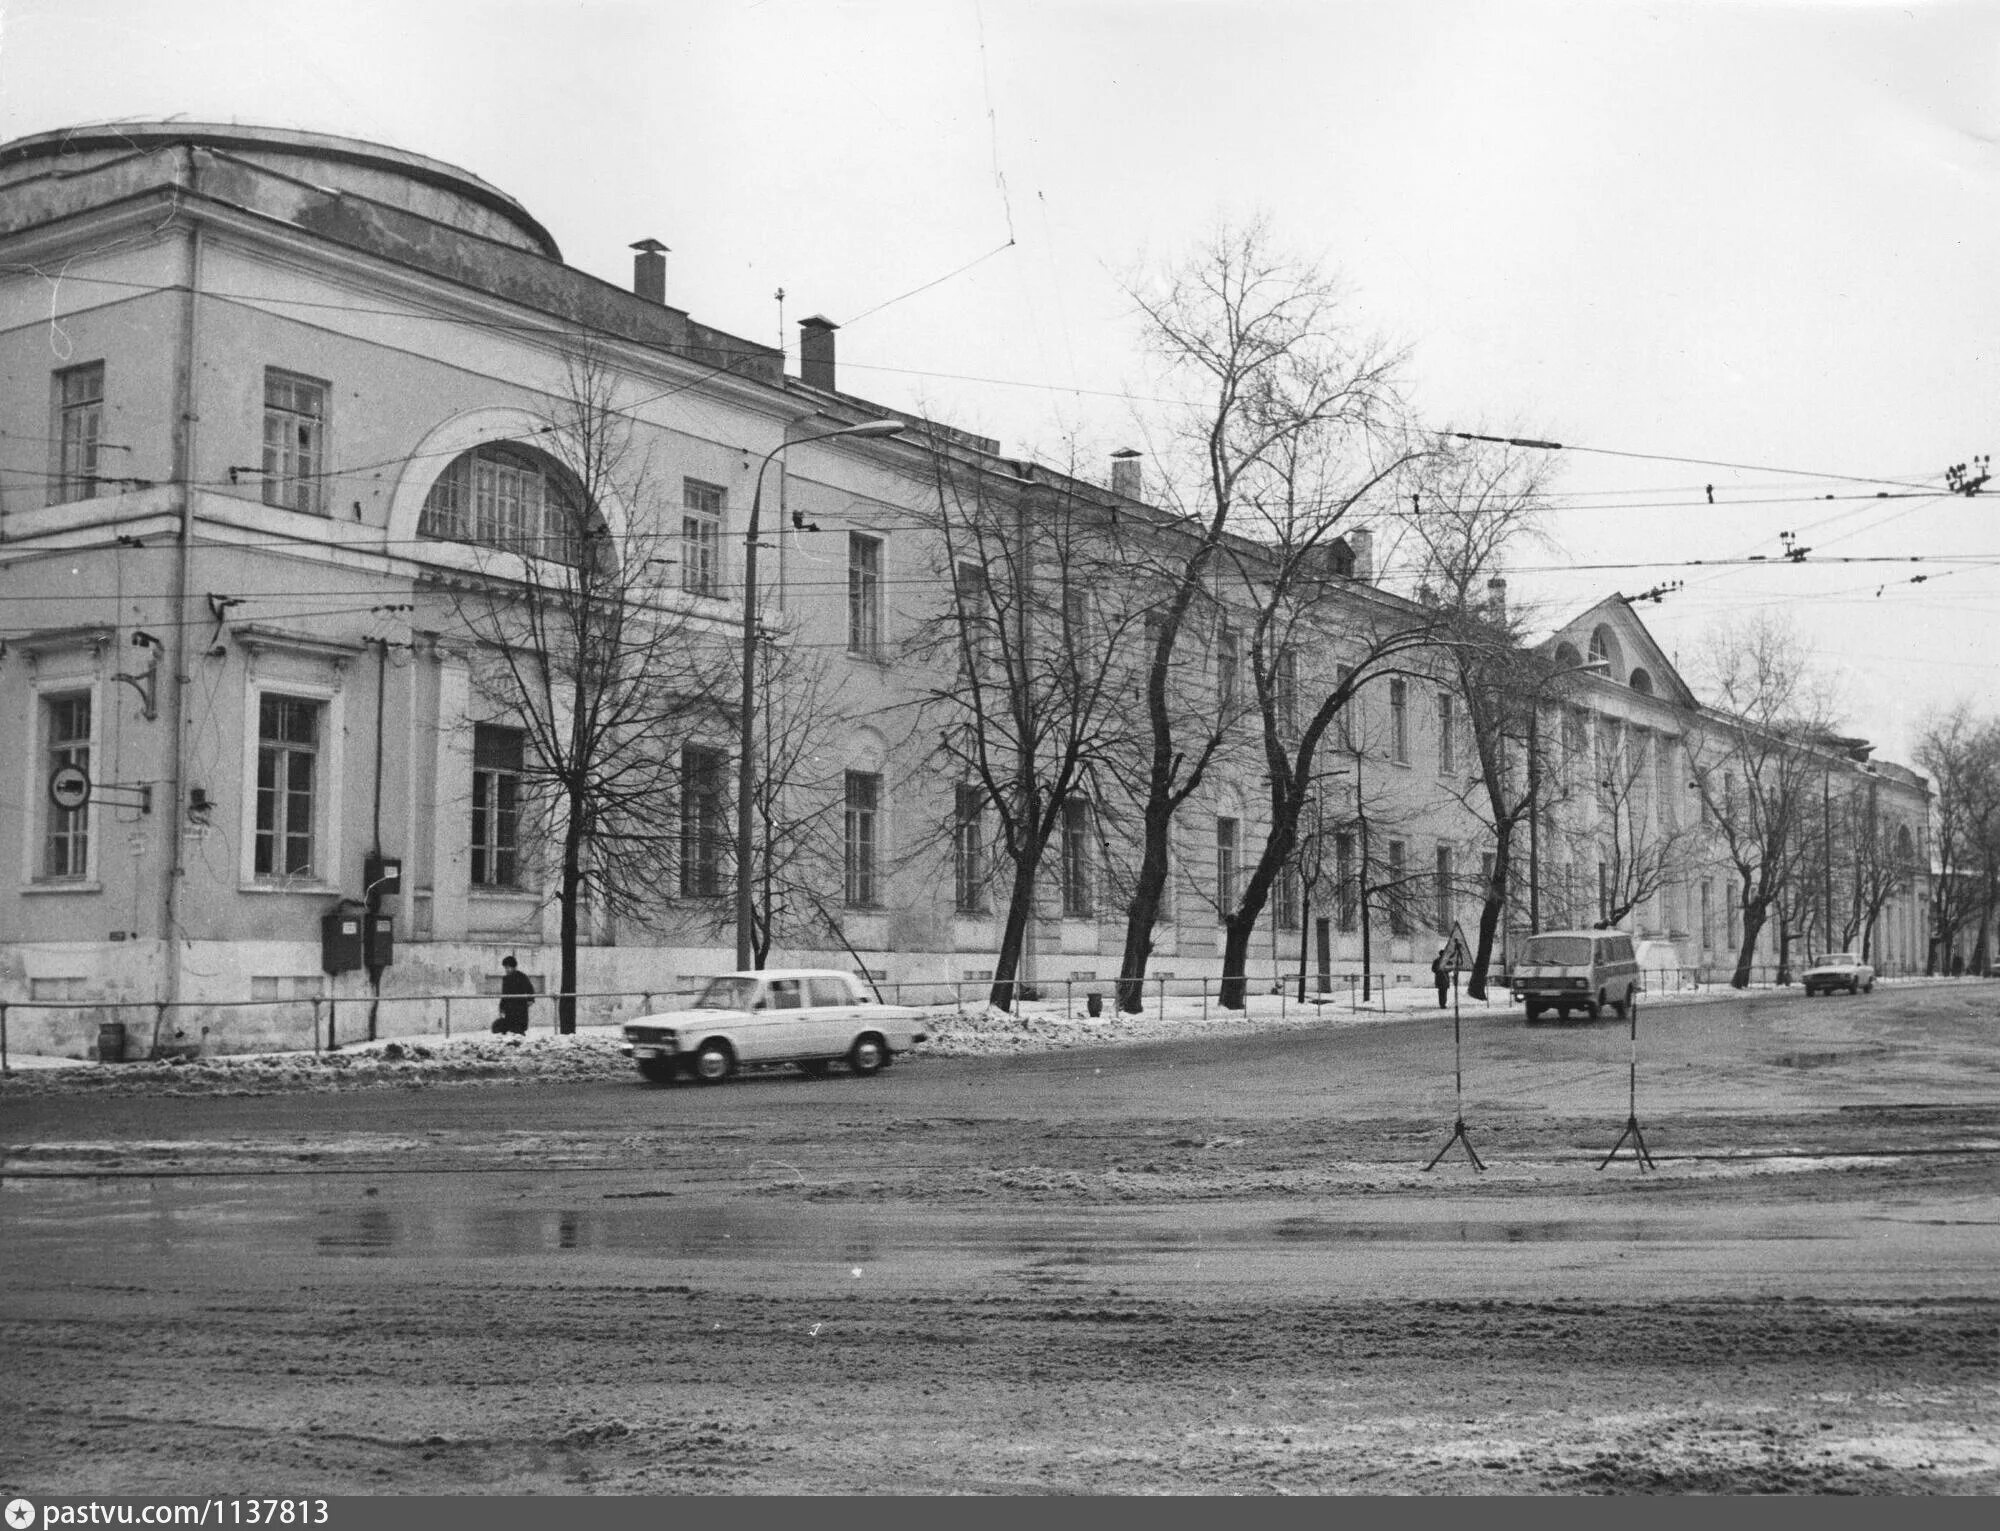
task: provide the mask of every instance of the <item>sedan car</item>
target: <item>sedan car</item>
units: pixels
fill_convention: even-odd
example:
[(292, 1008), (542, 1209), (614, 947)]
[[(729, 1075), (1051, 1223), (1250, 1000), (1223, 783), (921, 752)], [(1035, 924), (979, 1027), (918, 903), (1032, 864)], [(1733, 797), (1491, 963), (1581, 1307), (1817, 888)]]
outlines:
[(626, 1051), (646, 1080), (663, 1084), (684, 1073), (705, 1084), (721, 1083), (744, 1066), (789, 1063), (815, 1078), (826, 1073), (832, 1061), (843, 1060), (856, 1075), (871, 1075), (926, 1037), (921, 1011), (881, 1004), (849, 974), (838, 970), (798, 969), (730, 973), (712, 978), (691, 1007), (639, 1017), (624, 1027)]
[(1875, 980), (1875, 969), (1852, 952), (1814, 956), (1802, 978), (1804, 990), (1808, 996), (1842, 990), (1855, 994), (1872, 991)]

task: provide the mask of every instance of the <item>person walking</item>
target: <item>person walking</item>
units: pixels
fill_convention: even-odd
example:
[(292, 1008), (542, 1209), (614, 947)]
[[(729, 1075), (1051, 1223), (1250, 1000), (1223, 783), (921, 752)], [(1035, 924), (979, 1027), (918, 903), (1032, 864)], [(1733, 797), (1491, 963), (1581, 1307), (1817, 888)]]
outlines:
[(1435, 985), (1438, 1007), (1443, 1008), (1447, 1005), (1452, 977), (1452, 969), (1447, 960), (1447, 948), (1440, 947), (1431, 966)]
[(519, 971), (515, 957), (510, 954), (502, 961), (503, 973), (501, 987), (500, 1014), (492, 1029), (495, 1034), (525, 1035), (528, 1031), (530, 1006), (536, 990), (532, 979)]

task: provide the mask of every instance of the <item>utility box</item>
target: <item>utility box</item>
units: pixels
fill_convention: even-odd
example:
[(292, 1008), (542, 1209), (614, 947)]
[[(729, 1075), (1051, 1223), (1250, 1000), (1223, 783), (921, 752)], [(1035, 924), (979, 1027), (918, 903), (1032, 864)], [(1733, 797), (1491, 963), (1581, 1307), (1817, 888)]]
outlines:
[(400, 894), (401, 860), (397, 858), (371, 854), (364, 858), (364, 891), (371, 898)]
[(365, 913), (359, 906), (344, 905), (323, 916), (321, 923), (322, 947), (322, 970), (330, 975), (362, 968), (363, 964), (364, 929)]
[(392, 966), (394, 958), (394, 916), (378, 913), (364, 915), (366, 926), (364, 946), (365, 965), (373, 971)]

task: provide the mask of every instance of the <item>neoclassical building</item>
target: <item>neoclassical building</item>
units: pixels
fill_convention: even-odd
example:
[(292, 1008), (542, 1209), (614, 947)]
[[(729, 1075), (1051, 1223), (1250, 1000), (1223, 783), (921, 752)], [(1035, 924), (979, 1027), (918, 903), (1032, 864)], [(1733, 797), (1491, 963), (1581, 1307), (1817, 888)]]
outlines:
[[(705, 665), (737, 641), (747, 516), (761, 507), (759, 599), (779, 641), (812, 656), (826, 718), (810, 742), (836, 849), (816, 945), (780, 942), (773, 959), (861, 964), (887, 984), (975, 984), (992, 970), (996, 926), (962, 784), (928, 778), (912, 735), (905, 641), (934, 611), (944, 567), (928, 520), (939, 450), (1021, 515), (1138, 512), (1144, 495), (1127, 468), (1094, 483), (1003, 458), (996, 442), (887, 410), (840, 388), (832, 323), (805, 320), (795, 375), (778, 349), (707, 327), (669, 301), (664, 246), (638, 240), (630, 290), (577, 271), (527, 209), (474, 174), (398, 149), (305, 132), (178, 123), (75, 129), (0, 145), (0, 800), (0, 982), (15, 1048), (87, 1052), (103, 1005), (121, 1005), (146, 1046), (237, 1049), (320, 1036), (319, 1002), (402, 1004), (399, 1026), (442, 1024), (442, 997), (490, 993), (506, 953), (549, 987), (557, 932), (546, 847), (523, 842), (521, 788), (533, 732), (481, 676), (490, 648), (465, 612), (526, 550), (577, 560), (598, 554), (549, 542), (576, 525), (622, 549), (642, 538), (676, 569), (654, 612)], [(1477, 917), (1481, 830), (1440, 779), (1455, 772), (1449, 689), (1417, 672), (1371, 687), (1358, 717), (1356, 808), (1382, 799), (1383, 856), (1435, 888), (1371, 932), (1348, 910), (1274, 899), (1259, 981), (1295, 969), (1317, 919), (1333, 971), (1420, 976), (1444, 927)], [(734, 963), (724, 859), (735, 735), (723, 708), (675, 760), (682, 859), (646, 918), (585, 909), (579, 993), (603, 996), (602, 1019)], [(1622, 733), (1621, 758), (1648, 760), (1644, 822), (1673, 826), (1692, 813), (1678, 756), (1703, 714), (1625, 602), (1611, 601), (1553, 639), (1605, 663), (1581, 677), (1591, 729)], [(1117, 837), (1082, 812), (1065, 821), (1028, 940), (1029, 980), (1099, 982), (1118, 966)], [(1253, 779), (1224, 772), (1185, 816), (1156, 973), (1215, 976), (1217, 904), (1261, 833)], [(1610, 889), (1581, 795), (1541, 826), (1507, 926), (1593, 915)], [(1691, 850), (1634, 908), (1635, 927), (1691, 970), (1727, 961), (1725, 879)], [(643, 500), (617, 475), (593, 485), (550, 440), (551, 419), (576, 395), (579, 354), (646, 467)], [(1336, 665), (1349, 616), (1397, 602), (1375, 585), (1365, 534), (1342, 543), (1350, 593), (1328, 604), (1320, 666)], [(1922, 878), (1891, 897), (1872, 937), (1889, 971), (1921, 961)], [(1924, 786), (1912, 773), (1880, 765), (1867, 780), (1875, 813), (1923, 841)], [(388, 961), (329, 972), (327, 916), (346, 912)], [(1221, 686), (1232, 640), (1218, 627), (1202, 659)], [(895, 439), (841, 433), (887, 417), (909, 426)], [(1865, 764), (1829, 753), (1843, 789)]]

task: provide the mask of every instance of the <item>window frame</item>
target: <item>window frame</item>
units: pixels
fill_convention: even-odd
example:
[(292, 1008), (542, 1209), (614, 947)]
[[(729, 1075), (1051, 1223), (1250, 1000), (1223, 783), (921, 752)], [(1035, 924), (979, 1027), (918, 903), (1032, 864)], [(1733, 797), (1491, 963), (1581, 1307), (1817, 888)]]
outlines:
[(844, 814), (844, 907), (859, 909), (880, 908), (879, 859), (882, 806), (882, 777), (880, 773), (849, 770), (845, 773)]
[[(96, 498), (102, 494), (101, 458), (104, 410), (106, 399), (106, 365), (102, 359), (57, 369), (52, 376), (52, 394), (55, 425), (51, 440), (53, 460), (48, 503), (52, 505)], [(73, 400), (68, 397), (72, 381), (95, 378), (95, 396)], [(80, 426), (73, 437), (72, 423)], [(80, 429), (87, 421), (87, 432)]]
[[(94, 795), (76, 810), (60, 810), (49, 797), (48, 782), (59, 765), (80, 764), (96, 785), (97, 778), (91, 763), (100, 758), (101, 710), (99, 685), (93, 676), (77, 676), (38, 683), (33, 696), (35, 747), (29, 754), (29, 792), (34, 808), (24, 819), (33, 829), (24, 846), (24, 883), (35, 888), (77, 890), (97, 884), (100, 827)], [(55, 740), (53, 711), (58, 705), (80, 701), (88, 708), (88, 727), (81, 739), (69, 738), (59, 747)], [(50, 855), (59, 832), (68, 843), (73, 857), (80, 840), (80, 868), (51, 871)], [(58, 832), (58, 821), (70, 827)]]
[(848, 629), (847, 650), (851, 656), (874, 660), (880, 657), (883, 641), (882, 600), (882, 575), (884, 539), (857, 530), (848, 533)]
[[(255, 829), (251, 848), (253, 873), (261, 881), (275, 883), (322, 881), (326, 847), (320, 835), (321, 808), (325, 790), (323, 755), (326, 711), (322, 702), (274, 688), (259, 695), (255, 724), (256, 774), (251, 789)], [(309, 740), (288, 736), (285, 709), (295, 709), (312, 723)], [(277, 733), (267, 733), (266, 708), (278, 708)], [(304, 827), (295, 824), (295, 800), (304, 795)], [(294, 851), (302, 840), (304, 852), (301, 866), (293, 867)], [(297, 783), (299, 765), (306, 765), (303, 795)], [(271, 808), (266, 827), (266, 804)], [(270, 783), (266, 784), (268, 762)]]
[[(527, 743), (527, 731), (502, 724), (475, 722), (473, 726), (473, 746), (468, 844), (468, 887), (474, 894), (524, 892), (527, 872), (521, 852), (519, 828), (522, 809)], [(492, 736), (509, 735), (517, 748), (519, 763), (512, 766), (481, 765), (480, 733)], [(507, 875), (481, 877), (481, 856), (501, 859), (502, 869)], [(500, 790), (501, 805), (481, 807), (482, 785), (488, 796), (511, 783), (511, 805), (503, 801), (509, 794)], [(483, 815), (491, 825), (497, 820), (497, 832), (490, 828), (482, 844), (481, 823)]]
[(1068, 919), (1095, 919), (1095, 858), (1092, 853), (1094, 835), (1093, 804), (1089, 798), (1073, 796), (1064, 801), (1059, 827), (1062, 916)]
[(727, 513), (727, 488), (691, 477), (684, 477), (680, 555), (681, 571), (680, 587), (686, 594), (719, 599), (722, 574), (722, 536)]
[(1407, 875), (1407, 842), (1400, 839), (1392, 839), (1386, 842), (1385, 859), (1390, 875), (1389, 923), (1391, 936), (1409, 936), (1412, 932), (1412, 923), (1409, 916), (1406, 881)]
[(1438, 740), (1438, 774), (1442, 777), (1454, 776), (1458, 770), (1455, 728), (1455, 701), (1453, 693), (1447, 689), (1441, 689), (1437, 694)]
[(953, 833), (955, 910), (960, 915), (983, 915), (990, 912), (987, 883), (985, 818), (987, 804), (984, 789), (976, 783), (958, 783), (955, 789)]
[(1408, 684), (1403, 677), (1391, 677), (1389, 683), (1390, 738), (1390, 759), (1393, 763), (1409, 765)]
[[(287, 666), (272, 663), (273, 674), (254, 671), (246, 676), (242, 722), (243, 748), (239, 820), (239, 891), (261, 893), (322, 893), (339, 891), (338, 857), (346, 850), (343, 834), (344, 736), (344, 691), (340, 684), (282, 673)], [(257, 809), (262, 699), (267, 694), (318, 704), (321, 710), (318, 755), (321, 765), (315, 788), (314, 819), (314, 869), (308, 874), (289, 875), (260, 873), (256, 870)]]
[[(267, 505), (299, 514), (327, 516), (325, 486), (330, 428), (332, 386), (328, 381), (279, 367), (265, 366), (263, 375), (262, 456), (262, 502)], [(318, 414), (300, 408), (296, 401), (301, 389), (317, 392)], [(292, 389), (293, 403), (273, 403), (274, 386)], [(299, 440), (299, 428), (307, 422), (311, 423), (305, 440)], [(274, 427), (281, 439), (274, 441)]]
[(724, 873), (724, 853), (727, 848), (728, 758), (726, 751), (704, 744), (684, 744), (680, 753), (680, 793), (678, 890), (683, 898), (717, 898), (729, 891)]

